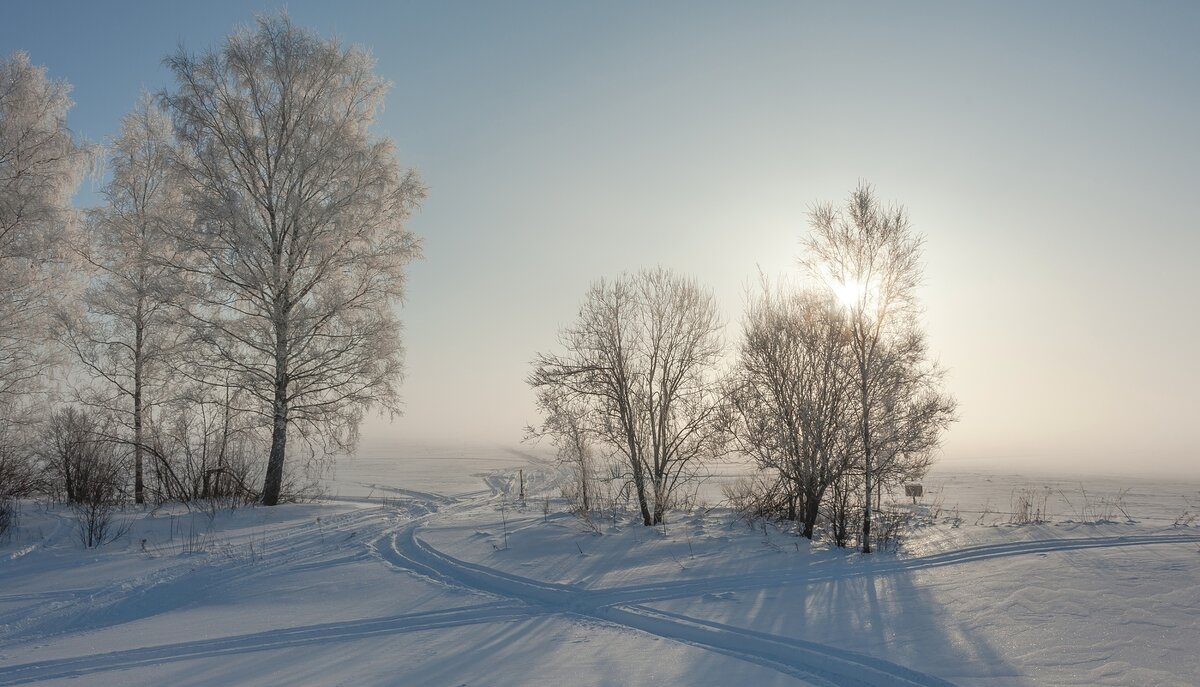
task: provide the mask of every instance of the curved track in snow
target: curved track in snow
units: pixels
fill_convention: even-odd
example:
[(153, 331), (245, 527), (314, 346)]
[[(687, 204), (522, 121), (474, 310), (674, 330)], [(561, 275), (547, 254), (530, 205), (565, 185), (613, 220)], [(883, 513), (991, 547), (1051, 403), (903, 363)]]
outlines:
[(947, 687), (952, 683), (884, 660), (820, 644), (738, 628), (661, 611), (634, 604), (615, 604), (604, 590), (590, 591), (571, 586), (534, 580), (459, 560), (438, 551), (416, 536), (418, 524), (405, 528), (392, 539), (396, 556), (436, 575), (499, 597), (523, 602), (544, 612), (561, 613), (585, 617), (711, 650), (785, 673), (817, 685), (860, 687)]
[(513, 601), (486, 604), (428, 612), (314, 625), (155, 646), (0, 667), (0, 686), (19, 685), (49, 680), (90, 676), (98, 672), (127, 669), (179, 661), (237, 655), (254, 652), (305, 646), (376, 636), (455, 627), (479, 623), (518, 620), (534, 615), (530, 609)]
[[(489, 490), (455, 497), (411, 490), (377, 487), (388, 495), (381, 509), (361, 509), (295, 525), (275, 528), (248, 539), (255, 546), (253, 556), (238, 555), (203, 574), (183, 574), (186, 562), (158, 570), (134, 587), (134, 594), (113, 584), (93, 588), (1, 596), (6, 601), (71, 601), (85, 595), (97, 610), (80, 618), (73, 629), (98, 629), (172, 606), (137, 602), (149, 594), (175, 596), (184, 584), (195, 594), (246, 577), (320, 568), (369, 555), (396, 570), (478, 595), (478, 604), (427, 612), (319, 624), (12, 665), (0, 665), (0, 686), (25, 684), (159, 664), (486, 623), (515, 622), (549, 614), (586, 619), (717, 652), (822, 686), (883, 687), (944, 687), (953, 683), (888, 661), (826, 645), (669, 612), (648, 606), (654, 602), (718, 592), (793, 587), (853, 577), (891, 575), (1001, 558), (1101, 548), (1200, 543), (1200, 533), (1169, 531), (1159, 534), (1052, 539), (981, 545), (911, 558), (874, 558), (788, 571), (772, 570), (739, 575), (603, 588), (544, 582), (458, 559), (433, 547), (419, 536), (421, 526), (447, 513), (480, 507), (511, 487), (511, 480), (499, 475), (485, 481)], [(53, 636), (60, 612), (50, 604), (33, 617), (7, 619), (27, 634)], [(64, 524), (59, 522), (53, 535), (66, 536)]]
[(711, 592), (732, 591), (746, 591), (771, 587), (788, 587), (865, 576), (882, 576), (1015, 556), (1054, 553), (1097, 548), (1115, 548), (1132, 546), (1200, 544), (1200, 533), (1174, 533), (1158, 535), (1138, 535), (1051, 539), (982, 545), (911, 558), (876, 561), (861, 561), (858, 565), (842, 567), (837, 570), (814, 569), (810, 572), (784, 571), (779, 570), (723, 577), (712, 577), (694, 580), (670, 581), (606, 589), (604, 593), (610, 597), (610, 603), (643, 603), (688, 597)]
[(809, 573), (770, 571), (754, 574), (623, 587), (593, 589), (532, 579), (458, 559), (438, 550), (417, 536), (421, 521), (402, 527), (388, 538), (389, 548), (383, 556), (396, 566), (435, 581), (526, 604), (541, 612), (580, 616), (708, 649), (780, 671), (818, 685), (942, 687), (953, 683), (884, 660), (822, 644), (727, 625), (648, 607), (646, 603), (719, 591), (748, 590), (809, 584), (852, 577), (894, 574), (1007, 557), (1100, 548), (1200, 543), (1200, 534), (1173, 532), (1165, 534), (1056, 539), (982, 545), (907, 559), (872, 560), (834, 570), (815, 570)]

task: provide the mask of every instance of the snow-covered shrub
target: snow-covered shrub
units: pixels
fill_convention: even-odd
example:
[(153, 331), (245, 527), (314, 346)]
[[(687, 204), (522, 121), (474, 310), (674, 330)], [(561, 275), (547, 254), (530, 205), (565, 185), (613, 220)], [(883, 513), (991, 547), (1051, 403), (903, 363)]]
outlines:
[(110, 542), (124, 533), (125, 527), (116, 522), (115, 515), (125, 501), (128, 482), (128, 469), (118, 448), (124, 445), (116, 439), (112, 427), (77, 408), (69, 406), (52, 413), (44, 431), (41, 450), (42, 467), (47, 477), (47, 493), (67, 501), (74, 513), (81, 543), (90, 548)]
[(51, 497), (73, 504), (96, 499), (99, 494), (120, 494), (126, 485), (115, 451), (112, 429), (97, 422), (93, 416), (73, 406), (68, 406), (53, 412), (43, 431), (40, 450), (41, 468), (47, 480), (46, 491)]
[(72, 503), (80, 540), (83, 545), (90, 548), (108, 543), (122, 536), (128, 529), (129, 525), (117, 520), (117, 515), (125, 499), (121, 490), (114, 485), (118, 483), (120, 469), (115, 465), (115, 461), (104, 460), (93, 464), (91, 474), (78, 488), (76, 501)]
[(721, 489), (725, 502), (739, 517), (749, 520), (784, 517), (787, 507), (784, 502), (786, 499), (778, 481), (771, 482), (761, 472), (750, 477), (740, 477), (732, 482), (723, 484)]
[(16, 528), (19, 513), (17, 504), (15, 500), (0, 497), (0, 542), (8, 542)]
[(1126, 522), (1134, 522), (1133, 518), (1129, 516), (1124, 499), (1129, 489), (1122, 489), (1111, 495), (1098, 495), (1094, 493), (1090, 493), (1080, 484), (1079, 489), (1079, 495), (1072, 494), (1069, 498), (1065, 491), (1060, 490), (1059, 494), (1069, 507), (1073, 509), (1079, 522), (1094, 523), (1115, 522), (1118, 514), (1124, 518)]
[(262, 457), (266, 454), (266, 436), (259, 421), (249, 413), (238, 410), (241, 392), (226, 393), (208, 385), (194, 385), (160, 410), (147, 432), (148, 451), (153, 457), (147, 490), (154, 502), (178, 501), (186, 503), (200, 500), (233, 506), (257, 499), (258, 493), (250, 485), (258, 484), (264, 468)]
[(1051, 492), (1049, 486), (1041, 489), (1027, 488), (1014, 489), (1012, 496), (1012, 509), (1010, 515), (1010, 522), (1017, 525), (1038, 524), (1045, 522), (1048, 516), (1047, 507), (1048, 500)]
[(899, 545), (902, 536), (910, 521), (911, 513), (906, 510), (880, 510), (875, 513), (875, 526), (872, 533), (875, 547), (881, 551), (896, 550)]
[(862, 483), (861, 476), (846, 473), (831, 485), (822, 504), (821, 525), (837, 547), (845, 547), (849, 545), (852, 537), (861, 530), (863, 509), (861, 501)]
[(29, 452), (26, 437), (18, 435), (14, 427), (0, 422), (0, 500), (11, 500), (21, 498), (35, 493), (39, 486), (39, 473)]

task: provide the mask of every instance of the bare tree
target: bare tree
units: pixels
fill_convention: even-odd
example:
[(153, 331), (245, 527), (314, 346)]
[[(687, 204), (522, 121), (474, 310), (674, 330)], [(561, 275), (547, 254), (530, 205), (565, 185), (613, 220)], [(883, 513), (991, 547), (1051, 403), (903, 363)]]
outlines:
[(923, 239), (912, 232), (905, 210), (899, 205), (883, 206), (870, 185), (860, 184), (842, 208), (829, 204), (817, 205), (810, 213), (812, 231), (805, 243), (806, 252), (801, 263), (840, 299), (847, 312), (858, 405), (858, 438), (862, 454), (864, 491), (862, 537), (863, 552), (871, 551), (871, 503), (877, 462), (885, 450), (892, 455), (920, 454), (892, 441), (891, 449), (883, 449), (885, 442), (905, 436), (918, 436), (926, 449), (936, 444), (938, 433), (951, 419), (954, 404), (948, 398), (934, 404), (948, 409), (946, 415), (936, 413), (926, 418), (928, 431), (899, 430), (895, 426), (912, 400), (904, 394), (905, 380), (926, 375), (915, 373), (924, 360), (896, 353), (904, 346), (904, 338), (919, 330), (915, 323), (917, 308), (915, 291), (921, 279), (920, 251)]
[(87, 412), (73, 406), (66, 406), (52, 412), (43, 427), (40, 445), (41, 470), (47, 479), (47, 492), (73, 504), (84, 498), (84, 490), (92, 488), (87, 482), (103, 474), (106, 487), (121, 492), (125, 484), (119, 473), (111, 475), (92, 463), (103, 462), (107, 466), (115, 463), (113, 448), (115, 444), (106, 438), (107, 429)]
[(282, 487), (289, 426), (344, 449), (353, 445), (361, 417), (371, 406), (398, 413), (397, 383), (401, 375), (401, 342), (393, 305), (402, 296), (405, 266), (419, 254), (418, 241), (403, 225), (424, 191), (413, 172), (399, 169), (392, 140), (373, 136), (369, 131), (389, 85), (373, 73), (373, 59), (359, 48), (347, 48), (294, 26), (286, 16), (260, 17), (254, 28), (236, 31), (221, 48), (195, 56), (182, 51), (167, 60), (178, 86), (163, 97), (173, 113), (181, 168), (189, 180), (189, 204), (197, 220), (196, 229), (182, 235), (198, 262), (196, 304), (191, 310), (203, 355), (195, 363), (205, 376), (248, 390), (249, 406), (271, 426), (272, 437), (262, 496), (263, 504), (277, 504)]
[(536, 428), (531, 426), (526, 428), (526, 440), (536, 440), (548, 436), (556, 447), (560, 462), (570, 466), (574, 473), (574, 489), (577, 493), (580, 511), (586, 518), (593, 508), (594, 473), (594, 456), (588, 433), (587, 408), (564, 399), (558, 388), (544, 387), (538, 390), (536, 403), (544, 418), (541, 426)]
[(89, 548), (107, 543), (122, 535), (128, 527), (114, 520), (117, 511), (125, 501), (125, 470), (121, 456), (116, 449), (122, 446), (107, 439), (111, 432), (104, 424), (86, 412), (68, 406), (52, 413), (46, 424), (43, 447), (44, 468), (47, 473), (58, 478), (51, 483), (52, 490), (64, 495), (74, 513), (81, 542)]
[(564, 354), (538, 354), (527, 382), (536, 390), (553, 390), (558, 402), (581, 408), (580, 419), (587, 423), (587, 434), (624, 459), (636, 492), (644, 525), (660, 524), (678, 485), (692, 476), (699, 460), (722, 453), (724, 444), (718, 421), (720, 402), (715, 367), (722, 353), (720, 318), (713, 297), (692, 280), (660, 269), (593, 284), (582, 305), (578, 322), (560, 333)]
[(145, 95), (136, 108), (123, 119), (120, 136), (110, 145), (109, 166), (113, 176), (103, 189), (107, 205), (92, 212), (88, 220), (89, 240), (79, 251), (95, 275), (82, 300), (83, 312), (60, 312), (60, 338), (95, 381), (83, 399), (117, 415), (131, 432), (135, 478), (135, 503), (144, 503), (144, 466), (146, 413), (167, 399), (164, 392), (172, 376), (169, 356), (183, 343), (176, 312), (183, 290), (174, 238), (187, 221), (179, 179), (172, 166), (172, 127), (170, 118)]
[(20, 436), (13, 425), (0, 425), (0, 501), (25, 497), (35, 492), (40, 485), (39, 475), (31, 459), (30, 451), (24, 436)]
[(936, 365), (929, 362), (925, 335), (913, 320), (904, 328), (888, 339), (878, 360), (874, 398), (876, 415), (872, 425), (874, 430), (873, 440), (876, 447), (873, 479), (877, 505), (884, 487), (896, 487), (923, 476), (931, 464), (942, 434), (955, 419), (956, 401), (942, 390), (944, 371)]
[(0, 541), (6, 541), (16, 527), (19, 516), (19, 505), (17, 500), (32, 494), (42, 486), (41, 476), (35, 465), (28, 441), (30, 433), (26, 427), (0, 421)]
[[(762, 295), (749, 303), (738, 360), (731, 377), (728, 427), (740, 452), (753, 457), (760, 468), (774, 471), (781, 482), (783, 517), (803, 523), (803, 536), (812, 539), (826, 490), (840, 480), (851, 465), (855, 408), (853, 402), (852, 354), (844, 314), (834, 298), (822, 292), (774, 290), (764, 282)], [(766, 490), (762, 496), (770, 496), (775, 490)]]
[[(45, 68), (32, 65), (27, 54), (18, 52), (0, 60), (0, 408), (5, 422), (13, 421), (22, 397), (38, 387), (51, 360), (47, 347), (53, 278), (64, 276), (65, 271), (57, 268), (67, 256), (68, 235), (77, 217), (69, 202), (93, 157), (94, 149), (76, 139), (66, 125), (66, 115), (71, 106), (69, 83), (47, 79)], [(54, 291), (63, 291), (66, 285), (62, 280), (53, 281)]]
[(260, 478), (263, 471), (264, 429), (254, 414), (237, 410), (242, 392), (225, 385), (198, 382), (185, 385), (166, 405), (158, 423), (151, 428), (149, 452), (155, 459), (154, 467), (159, 499), (189, 502), (199, 499), (243, 503), (259, 496), (258, 490), (248, 487), (251, 477)]

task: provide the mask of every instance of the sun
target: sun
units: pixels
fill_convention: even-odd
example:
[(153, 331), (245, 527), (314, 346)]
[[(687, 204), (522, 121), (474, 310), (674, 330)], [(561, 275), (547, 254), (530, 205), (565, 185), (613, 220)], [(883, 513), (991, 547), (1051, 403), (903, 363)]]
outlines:
[(838, 280), (830, 282), (830, 287), (834, 293), (838, 301), (845, 307), (850, 308), (860, 305), (865, 295), (865, 284), (853, 278)]

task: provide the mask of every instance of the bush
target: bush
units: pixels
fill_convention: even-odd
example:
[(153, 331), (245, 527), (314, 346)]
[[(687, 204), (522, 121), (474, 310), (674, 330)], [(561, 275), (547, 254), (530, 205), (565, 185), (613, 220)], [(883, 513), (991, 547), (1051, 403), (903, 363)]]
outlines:
[(1047, 507), (1048, 499), (1051, 492), (1049, 486), (1042, 489), (1026, 488), (1015, 489), (1012, 496), (1012, 509), (1010, 517), (1010, 522), (1017, 525), (1038, 524), (1045, 522), (1048, 516)]
[(123, 491), (122, 467), (105, 445), (98, 445), (96, 450), (89, 452), (87, 459), (77, 465), (76, 479), (72, 507), (75, 513), (81, 543), (90, 548), (108, 543), (118, 538), (128, 530), (128, 524), (117, 523), (114, 518), (125, 501), (125, 495)]
[(16, 501), (10, 499), (0, 498), (0, 542), (6, 542), (10, 541), (12, 534), (15, 530), (19, 519), (19, 513)]
[(53, 412), (45, 431), (42, 453), (45, 471), (50, 477), (50, 493), (64, 497), (74, 512), (81, 543), (90, 548), (108, 543), (122, 535), (126, 529), (115, 522), (114, 516), (126, 500), (126, 469), (114, 449), (116, 445), (87, 413), (72, 407)]
[(851, 538), (862, 529), (862, 521), (863, 509), (861, 500), (862, 480), (860, 476), (847, 473), (832, 483), (821, 508), (822, 524), (836, 546), (844, 548), (850, 544)]
[(874, 545), (878, 551), (894, 551), (898, 549), (902, 535), (909, 525), (911, 518), (911, 512), (904, 510), (879, 510), (874, 513), (872, 537), (874, 541)]
[(722, 492), (726, 504), (742, 518), (749, 520), (777, 518), (784, 514), (786, 507), (780, 495), (780, 480), (770, 481), (761, 472), (750, 477), (740, 477), (733, 482), (722, 485)]
[(33, 494), (39, 486), (38, 473), (29, 454), (28, 450), (9, 427), (0, 427), (0, 500), (10, 500), (22, 498)]

